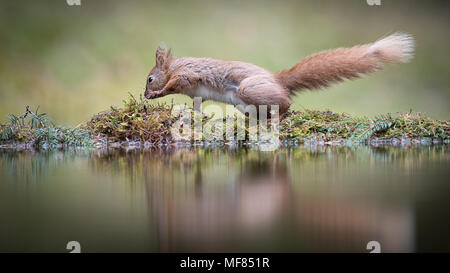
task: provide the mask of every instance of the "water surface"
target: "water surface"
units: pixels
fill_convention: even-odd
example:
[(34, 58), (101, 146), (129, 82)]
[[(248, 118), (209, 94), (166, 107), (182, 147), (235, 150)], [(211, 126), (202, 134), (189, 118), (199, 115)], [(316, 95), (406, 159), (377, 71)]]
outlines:
[(281, 149), (274, 152), (263, 152), (256, 149), (216, 149), (122, 150), (85, 150), (37, 151), (0, 150), (0, 252), (67, 252), (66, 243), (73, 240), (80, 242), (83, 252), (182, 252), (187, 251), (226, 252), (230, 251), (275, 252), (314, 252), (337, 251), (367, 252), (366, 245), (368, 241), (379, 241), (383, 252), (450, 251), (450, 217), (449, 150), (447, 145), (402, 147), (302, 147)]

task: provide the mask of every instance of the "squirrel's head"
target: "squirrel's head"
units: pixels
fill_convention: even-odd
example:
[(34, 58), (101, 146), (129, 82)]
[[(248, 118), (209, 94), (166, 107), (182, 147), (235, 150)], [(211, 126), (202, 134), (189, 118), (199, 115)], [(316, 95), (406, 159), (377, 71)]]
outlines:
[(163, 45), (159, 45), (156, 51), (156, 64), (151, 70), (146, 80), (145, 97), (149, 96), (152, 92), (161, 90), (165, 86), (169, 79), (168, 70), (172, 61), (172, 57), (171, 50), (166, 51)]

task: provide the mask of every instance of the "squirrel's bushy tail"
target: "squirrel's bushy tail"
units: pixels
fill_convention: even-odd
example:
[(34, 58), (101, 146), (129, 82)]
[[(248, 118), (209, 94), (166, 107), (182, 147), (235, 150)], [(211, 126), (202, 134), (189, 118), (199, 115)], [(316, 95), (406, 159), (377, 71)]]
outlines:
[(289, 70), (285, 70), (275, 74), (276, 79), (292, 94), (296, 91), (303, 89), (314, 89), (326, 87), (332, 83), (359, 77), (363, 74), (373, 72), (382, 68), (384, 63), (407, 62), (413, 57), (414, 45), (414, 40), (411, 35), (402, 33), (395, 33), (370, 44), (360, 45), (349, 48), (341, 48), (322, 52), (308, 57), (297, 64)]

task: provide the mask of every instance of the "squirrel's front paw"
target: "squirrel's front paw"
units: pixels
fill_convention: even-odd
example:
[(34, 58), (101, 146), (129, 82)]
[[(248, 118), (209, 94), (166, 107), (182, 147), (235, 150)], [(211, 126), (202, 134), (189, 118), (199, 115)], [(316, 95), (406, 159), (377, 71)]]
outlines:
[(162, 91), (155, 91), (151, 92), (146, 92), (144, 96), (148, 99), (153, 99), (158, 98), (162, 96)]

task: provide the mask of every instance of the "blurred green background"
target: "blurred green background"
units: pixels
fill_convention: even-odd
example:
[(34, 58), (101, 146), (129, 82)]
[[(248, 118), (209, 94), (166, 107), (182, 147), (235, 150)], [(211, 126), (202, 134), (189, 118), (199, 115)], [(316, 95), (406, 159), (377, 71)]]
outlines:
[[(413, 110), (423, 112), (435, 118), (449, 119), (449, 107), (450, 66), (448, 55), (449, 46), (450, 6), (447, 1), (381, 1), (382, 6), (369, 6), (365, 0), (336, 1), (332, 0), (290, 1), (119, 1), (81, 0), (81, 6), (69, 6), (65, 0), (39, 1), (28, 0), (0, 1), (0, 120), (9, 113), (21, 113), (26, 105), (39, 106), (59, 123), (75, 125), (86, 120), (95, 113), (107, 109), (111, 105), (119, 106), (129, 91), (136, 96), (143, 92), (147, 74), (154, 63), (154, 50), (161, 41), (173, 48), (175, 56), (204, 56), (222, 59), (247, 61), (275, 71), (290, 67), (309, 54), (326, 49), (370, 42), (395, 31), (412, 33), (417, 41), (416, 57), (410, 64), (390, 66), (385, 70), (360, 80), (342, 83), (320, 92), (304, 92), (295, 98), (292, 108), (328, 109), (353, 114), (372, 116), (381, 113)], [(177, 95), (160, 99), (165, 101), (192, 102), (187, 97)]]

